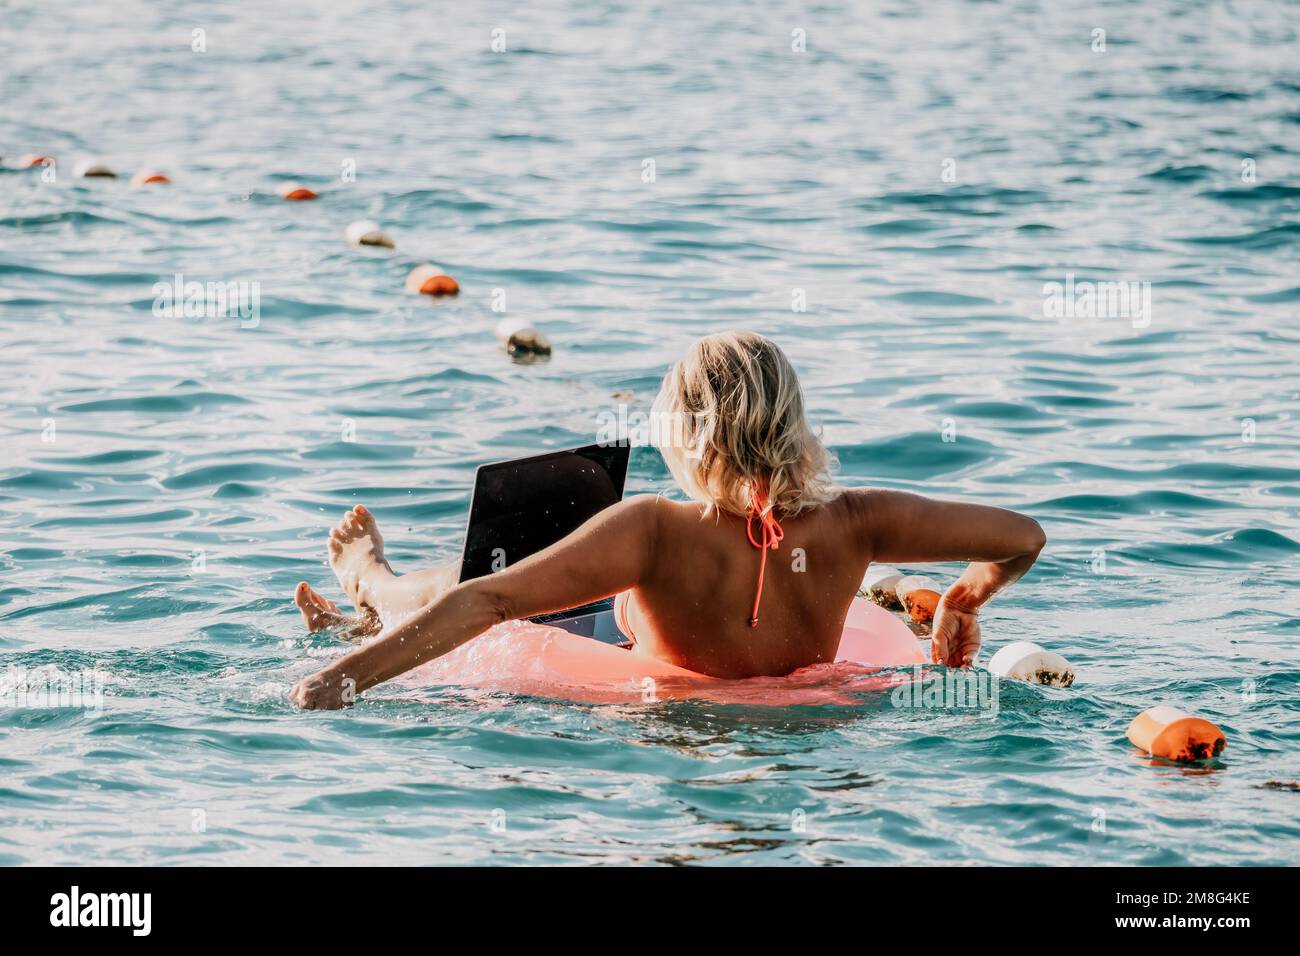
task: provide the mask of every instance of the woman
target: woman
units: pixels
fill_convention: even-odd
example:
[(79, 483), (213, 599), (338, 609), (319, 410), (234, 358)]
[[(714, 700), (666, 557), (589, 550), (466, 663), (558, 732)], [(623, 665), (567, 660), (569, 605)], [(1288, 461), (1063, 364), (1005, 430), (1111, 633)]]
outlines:
[[(703, 338), (666, 375), (652, 413), (656, 445), (690, 502), (635, 496), (601, 512), (564, 540), (498, 573), (457, 584), (454, 566), (397, 577), (387, 564), (373, 516), (359, 505), (330, 534), (330, 558), (341, 585), (368, 620), (359, 629), (384, 630), (380, 637), (297, 684), (290, 697), (303, 708), (338, 708), (368, 688), (440, 656), (496, 625), (617, 595), (618, 620), (638, 652), (710, 677), (728, 678), (779, 675), (835, 658), (848, 609), (869, 563), (972, 561), (940, 601), (933, 628), (932, 659), (953, 666), (972, 664), (979, 648), (978, 608), (1031, 567), (1046, 541), (1038, 522), (1017, 513), (986, 506), (941, 502), (901, 491), (834, 488), (828, 477), (829, 454), (805, 421), (803, 397), (794, 370), (776, 344), (752, 332), (727, 332)], [(295, 598), (312, 630), (340, 622), (339, 610), (301, 583)], [(775, 559), (781, 549), (795, 560)]]

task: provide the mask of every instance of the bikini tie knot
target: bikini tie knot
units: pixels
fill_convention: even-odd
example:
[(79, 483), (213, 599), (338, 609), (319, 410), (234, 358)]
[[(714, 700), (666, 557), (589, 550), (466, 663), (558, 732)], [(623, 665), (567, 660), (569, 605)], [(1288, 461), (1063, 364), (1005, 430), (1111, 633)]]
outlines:
[[(750, 507), (746, 519), (746, 531), (749, 543), (760, 550), (760, 564), (755, 599), (749, 622), (750, 628), (756, 628), (759, 621), (758, 614), (765, 575), (766, 558), (768, 550), (778, 550), (780, 543), (784, 536), (783, 531), (773, 512), (768, 506), (765, 492), (755, 488), (751, 495)], [(761, 539), (754, 537), (753, 522), (755, 518), (759, 518), (761, 530)]]

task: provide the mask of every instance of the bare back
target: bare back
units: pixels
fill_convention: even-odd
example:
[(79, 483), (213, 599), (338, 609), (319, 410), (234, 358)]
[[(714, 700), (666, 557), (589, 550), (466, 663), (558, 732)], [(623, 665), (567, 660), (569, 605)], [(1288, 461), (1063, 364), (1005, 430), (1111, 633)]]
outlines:
[(845, 617), (869, 561), (860, 520), (850, 496), (843, 493), (825, 505), (779, 521), (785, 535), (777, 550), (768, 550), (758, 625), (750, 627), (761, 558), (760, 550), (750, 543), (743, 518), (717, 512), (704, 516), (703, 505), (658, 499), (655, 503), (653, 553), (640, 583), (633, 589), (627, 617), (634, 633), (638, 651), (700, 673), (723, 677), (783, 675), (801, 667), (834, 659)]

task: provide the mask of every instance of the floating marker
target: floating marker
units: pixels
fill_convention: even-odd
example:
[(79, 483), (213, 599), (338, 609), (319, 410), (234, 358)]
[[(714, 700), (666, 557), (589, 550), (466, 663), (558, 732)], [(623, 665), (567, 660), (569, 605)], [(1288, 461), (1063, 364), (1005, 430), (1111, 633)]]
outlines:
[(146, 169), (135, 173), (129, 183), (133, 186), (142, 186), (152, 184), (168, 184), (172, 181), (166, 175), (158, 171)]
[(105, 164), (97, 160), (86, 160), (79, 162), (74, 168), (73, 173), (76, 178), (116, 178), (116, 173)]
[(460, 290), (457, 281), (448, 275), (442, 274), (432, 277), (422, 284), (421, 293), (435, 296), (458, 295)]
[(551, 344), (545, 335), (523, 319), (503, 318), (495, 328), (495, 334), (502, 347), (512, 354), (550, 355), (552, 349)]
[(19, 164), (24, 167), (32, 167), (52, 165), (56, 162), (53, 157), (39, 154), (28, 154), (19, 159)]
[(382, 230), (378, 223), (371, 221), (356, 221), (347, 226), (345, 233), (348, 242), (354, 245), (369, 246), (395, 247), (393, 240)]
[(1074, 683), (1075, 674), (1070, 664), (1058, 654), (1031, 642), (1017, 641), (1002, 647), (988, 663), (988, 670), (997, 676), (1050, 686), (1069, 687)]
[(892, 610), (902, 608), (896, 592), (896, 586), (904, 577), (903, 573), (892, 567), (880, 565), (869, 567), (862, 583), (862, 589), (873, 603)]
[(902, 577), (895, 586), (896, 595), (913, 620), (919, 623), (924, 623), (933, 620), (942, 592), (938, 584), (929, 577), (918, 575)]
[(1184, 762), (1202, 760), (1217, 756), (1226, 747), (1226, 738), (1222, 731), (1213, 723), (1170, 706), (1160, 705), (1148, 709), (1139, 714), (1128, 727), (1127, 737), (1135, 746), (1151, 755)]
[(298, 183), (288, 183), (281, 187), (280, 192), (280, 196), (287, 200), (295, 201), (314, 200), (318, 198), (318, 194)]
[(409, 273), (404, 285), (408, 291), (437, 297), (449, 295), (455, 295), (459, 293), (459, 286), (455, 279), (439, 271), (436, 267), (427, 264), (418, 266)]

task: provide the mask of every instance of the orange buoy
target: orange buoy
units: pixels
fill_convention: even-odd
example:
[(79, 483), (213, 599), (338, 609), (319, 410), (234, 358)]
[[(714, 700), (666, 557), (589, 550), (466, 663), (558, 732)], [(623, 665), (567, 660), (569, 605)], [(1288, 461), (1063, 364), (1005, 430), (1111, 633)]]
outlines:
[(1226, 747), (1226, 738), (1223, 732), (1213, 723), (1170, 706), (1161, 705), (1147, 709), (1134, 718), (1127, 730), (1127, 737), (1135, 746), (1151, 755), (1182, 762), (1202, 760), (1217, 756)]
[(441, 274), (432, 277), (422, 284), (420, 293), (436, 296), (449, 295), (457, 295), (459, 291), (459, 286), (455, 279), (445, 274)]
[(409, 273), (405, 283), (405, 288), (409, 291), (434, 296), (458, 295), (459, 291), (459, 286), (455, 279), (448, 275), (442, 273), (433, 266), (427, 264), (418, 266)]
[(919, 575), (910, 575), (900, 579), (895, 586), (895, 594), (913, 620), (919, 623), (925, 623), (933, 620), (942, 594), (938, 584), (928, 577)]
[(56, 161), (53, 157), (39, 154), (27, 154), (20, 159), (20, 165), (26, 167), (30, 167), (54, 165)]
[(141, 170), (134, 175), (130, 181), (132, 186), (141, 186), (149, 184), (169, 184), (171, 181), (166, 175), (160, 172), (152, 170)]
[(280, 193), (282, 198), (293, 201), (314, 200), (318, 198), (318, 194), (310, 189), (303, 186), (297, 183), (288, 183), (281, 188)]

